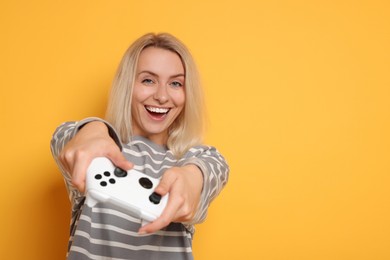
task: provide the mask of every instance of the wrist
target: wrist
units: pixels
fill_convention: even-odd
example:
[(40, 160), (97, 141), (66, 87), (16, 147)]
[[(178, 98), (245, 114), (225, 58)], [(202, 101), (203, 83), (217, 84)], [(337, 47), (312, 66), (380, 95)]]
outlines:
[(107, 134), (109, 133), (107, 125), (103, 122), (99, 121), (90, 121), (80, 126), (78, 130), (81, 131), (89, 131), (92, 133)]

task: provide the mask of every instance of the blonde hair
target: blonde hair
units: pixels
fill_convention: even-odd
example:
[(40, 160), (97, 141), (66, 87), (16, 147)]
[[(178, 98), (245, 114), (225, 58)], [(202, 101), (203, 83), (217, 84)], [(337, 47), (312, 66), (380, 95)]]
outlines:
[(191, 54), (185, 45), (175, 37), (167, 33), (163, 33), (157, 34), (149, 33), (136, 40), (126, 51), (121, 61), (114, 79), (106, 113), (106, 120), (111, 123), (118, 132), (123, 143), (127, 143), (131, 141), (132, 137), (132, 120), (131, 109), (132, 93), (139, 56), (143, 49), (150, 47), (160, 48), (174, 52), (180, 57), (185, 71), (185, 104), (183, 110), (169, 128), (169, 134), (167, 146), (177, 158), (181, 157), (184, 153), (194, 146), (202, 143), (204, 128), (204, 101), (202, 89), (198, 72), (195, 62)]

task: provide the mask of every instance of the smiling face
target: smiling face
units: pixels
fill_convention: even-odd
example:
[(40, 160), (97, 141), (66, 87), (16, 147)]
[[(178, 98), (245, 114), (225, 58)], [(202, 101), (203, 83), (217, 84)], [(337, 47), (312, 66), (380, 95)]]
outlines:
[(157, 144), (164, 145), (167, 143), (168, 135), (168, 130), (171, 125), (183, 110), (185, 102), (185, 73), (181, 58), (175, 53), (161, 48), (149, 47), (142, 51), (139, 57), (135, 78), (132, 99), (132, 125), (133, 135), (137, 135), (146, 137)]

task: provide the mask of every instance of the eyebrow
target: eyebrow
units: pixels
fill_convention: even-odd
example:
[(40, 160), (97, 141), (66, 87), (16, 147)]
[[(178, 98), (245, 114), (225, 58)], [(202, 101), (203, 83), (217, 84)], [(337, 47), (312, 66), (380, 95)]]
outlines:
[[(157, 77), (159, 76), (155, 73), (151, 71), (145, 70), (140, 72), (136, 75), (138, 76), (143, 73), (146, 73), (156, 77)], [(183, 77), (185, 77), (185, 74), (184, 73), (181, 73), (177, 74), (170, 76), (170, 78)]]

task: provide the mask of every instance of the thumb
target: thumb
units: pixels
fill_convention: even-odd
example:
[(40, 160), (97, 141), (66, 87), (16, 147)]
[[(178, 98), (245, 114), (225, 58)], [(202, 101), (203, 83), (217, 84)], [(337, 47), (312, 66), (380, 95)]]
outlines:
[(123, 154), (119, 151), (112, 154), (109, 154), (108, 157), (115, 166), (127, 171), (133, 168), (134, 164), (128, 161)]
[(171, 168), (164, 173), (158, 185), (155, 190), (155, 192), (163, 196), (167, 194), (171, 189), (171, 188), (175, 181), (176, 181), (177, 177), (175, 173)]

